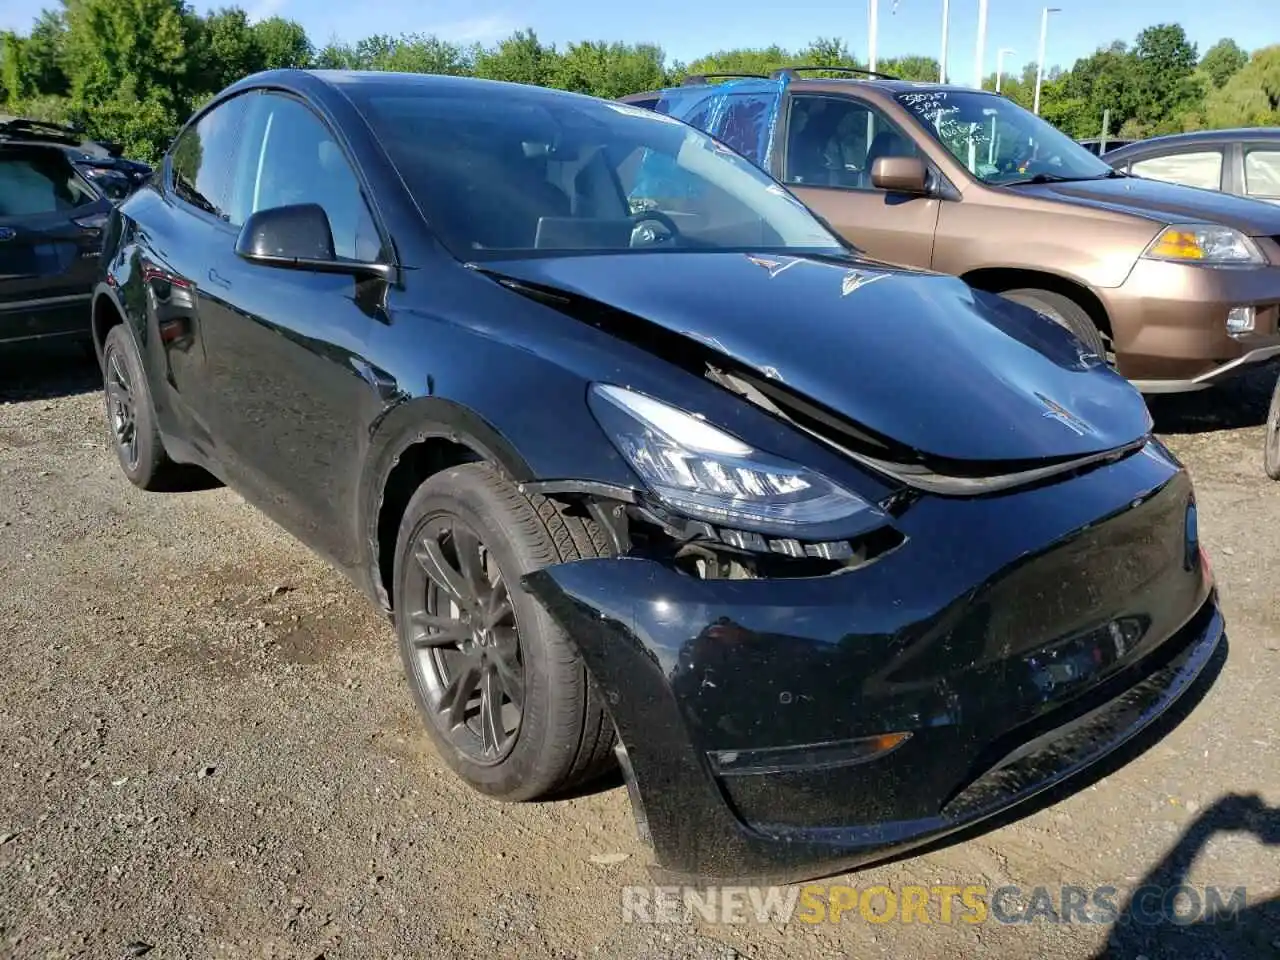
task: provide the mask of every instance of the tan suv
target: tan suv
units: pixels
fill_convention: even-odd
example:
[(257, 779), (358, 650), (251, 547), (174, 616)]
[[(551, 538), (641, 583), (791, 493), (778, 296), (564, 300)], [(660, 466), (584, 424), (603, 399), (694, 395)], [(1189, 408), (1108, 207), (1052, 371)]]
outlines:
[(712, 82), (712, 77), (692, 77), (679, 87), (622, 98), (700, 127), (764, 168), (857, 247), (880, 259), (959, 275), (972, 285), (1032, 306), (1073, 330), (1145, 393), (1198, 390), (1280, 354), (1280, 210), (1270, 204), (1119, 173), (1051, 125), (1001, 95), (966, 88), (883, 79), (800, 79), (801, 67), (773, 74)]

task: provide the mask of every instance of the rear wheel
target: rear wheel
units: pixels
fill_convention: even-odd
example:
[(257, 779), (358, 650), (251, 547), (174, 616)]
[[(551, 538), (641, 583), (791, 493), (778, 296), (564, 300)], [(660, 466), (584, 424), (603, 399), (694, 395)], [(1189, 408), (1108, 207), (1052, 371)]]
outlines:
[(1069, 330), (1100, 358), (1108, 360), (1107, 346), (1103, 336), (1085, 309), (1079, 304), (1065, 295), (1052, 291), (1033, 288), (1019, 288), (1000, 292), (1003, 297), (1033, 309)]
[(524, 574), (546, 565), (605, 554), (607, 542), (595, 523), (567, 515), (554, 501), (525, 496), (490, 465), (477, 463), (451, 468), (428, 479), (412, 497), (398, 531), (394, 578), (397, 634), (410, 686), (431, 738), (448, 764), (475, 789), (504, 800), (521, 801), (564, 790), (604, 772), (613, 761), (614, 730), (600, 697), (575, 649), (541, 607), (519, 584)]
[(1280, 381), (1278, 381), (1272, 395), (1266, 427), (1266, 436), (1264, 452), (1264, 464), (1267, 475), (1274, 480), (1280, 480)]
[(103, 351), (104, 403), (114, 448), (124, 473), (133, 484), (145, 490), (155, 490), (168, 487), (175, 479), (178, 468), (168, 457), (159, 433), (156, 416), (144, 371), (134, 340), (122, 323), (110, 330), (104, 342)]

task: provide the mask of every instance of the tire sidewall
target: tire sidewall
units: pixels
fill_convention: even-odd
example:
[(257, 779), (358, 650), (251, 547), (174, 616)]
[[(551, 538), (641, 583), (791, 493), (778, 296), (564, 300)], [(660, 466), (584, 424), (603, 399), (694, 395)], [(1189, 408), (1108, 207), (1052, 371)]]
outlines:
[[(554, 731), (560, 728), (558, 685), (564, 680), (555, 669), (556, 647), (564, 643), (558, 630), (537, 601), (520, 586), (520, 578), (537, 567), (528, 545), (506, 531), (514, 517), (484, 484), (466, 483), (465, 468), (452, 468), (432, 478), (414, 495), (407, 508), (397, 538), (394, 574), (396, 605), (395, 623), (401, 657), (412, 693), (426, 727), (439, 752), (454, 771), (481, 792), (509, 799), (522, 799), (545, 792), (544, 774), (548, 767), (559, 770), (569, 758), (555, 757)], [(417, 654), (411, 643), (411, 626), (399, 613), (404, 607), (408, 564), (416, 563), (411, 552), (429, 522), (445, 515), (456, 517), (471, 528), (496, 560), (511, 597), (520, 643), (524, 674), (524, 706), (516, 741), (506, 759), (495, 765), (480, 765), (459, 752), (437, 727), (418, 672)]]
[(1083, 308), (1064, 295), (1032, 288), (1021, 288), (1005, 291), (1000, 295), (1011, 301), (1039, 312), (1070, 332), (1103, 360), (1107, 360), (1106, 345), (1101, 333)]
[(1266, 434), (1264, 452), (1264, 467), (1267, 474), (1272, 480), (1280, 480), (1280, 381), (1278, 381), (1272, 395), (1266, 427)]
[[(125, 324), (113, 326), (104, 341), (102, 359), (104, 408), (111, 442), (122, 470), (131, 482), (143, 488), (150, 483), (157, 468), (159, 439), (149, 389), (135, 340)], [(133, 404), (137, 450), (137, 464), (130, 465), (111, 425), (110, 399), (106, 387), (113, 353), (120, 357), (129, 378)]]

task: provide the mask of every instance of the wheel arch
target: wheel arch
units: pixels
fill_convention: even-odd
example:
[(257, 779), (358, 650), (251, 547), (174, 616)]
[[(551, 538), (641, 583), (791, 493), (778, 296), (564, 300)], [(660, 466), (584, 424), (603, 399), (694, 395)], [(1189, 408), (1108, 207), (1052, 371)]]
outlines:
[(403, 403), (392, 410), (376, 432), (361, 501), (364, 510), (359, 525), (367, 540), (368, 574), (375, 597), (387, 616), (394, 610), (393, 570), (397, 530), (410, 500), (422, 483), (439, 472), (469, 462), (489, 462), (515, 484), (535, 479), (528, 462), (499, 430), (473, 410), (457, 402), (441, 398), (425, 397)]
[(113, 290), (105, 284), (100, 284), (96, 290), (91, 307), (91, 332), (95, 351), (100, 365), (103, 359), (103, 351), (106, 338), (112, 328), (125, 322), (125, 312)]
[(1110, 318), (1103, 303), (1087, 286), (1072, 278), (1047, 271), (1018, 268), (979, 268), (963, 274), (959, 277), (974, 288), (997, 294), (1008, 290), (1025, 287), (1047, 290), (1069, 298), (1085, 310), (1097, 328), (1110, 340), (1113, 336)]

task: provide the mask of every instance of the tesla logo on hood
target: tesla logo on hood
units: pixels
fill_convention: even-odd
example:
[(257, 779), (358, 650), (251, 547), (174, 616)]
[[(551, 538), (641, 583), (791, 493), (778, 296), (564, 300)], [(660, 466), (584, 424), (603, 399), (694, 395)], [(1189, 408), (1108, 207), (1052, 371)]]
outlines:
[(1042, 416), (1055, 420), (1070, 429), (1078, 435), (1083, 436), (1092, 431), (1089, 425), (1056, 402), (1038, 392), (1036, 396), (1047, 408)]
[(873, 273), (851, 270), (842, 277), (841, 290), (842, 297), (847, 296), (865, 286), (880, 280), (887, 278), (888, 274), (882, 273)]

